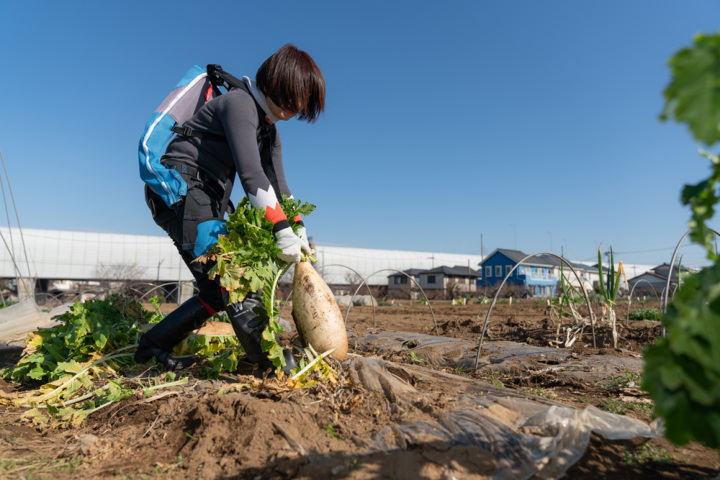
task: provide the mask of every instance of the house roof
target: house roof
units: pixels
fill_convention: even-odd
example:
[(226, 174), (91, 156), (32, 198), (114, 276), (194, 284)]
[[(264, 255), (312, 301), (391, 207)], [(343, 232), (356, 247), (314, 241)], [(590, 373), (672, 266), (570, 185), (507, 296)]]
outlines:
[[(670, 270), (671, 266), (667, 262), (657, 266), (651, 270), (659, 274), (667, 276), (667, 272)], [(673, 268), (673, 276), (677, 275), (678, 269), (686, 273), (692, 271), (689, 268), (678, 263)]]
[(421, 273), (426, 271), (425, 270), (416, 268), (412, 268), (412, 269), (403, 270), (402, 273), (398, 272), (393, 273), (387, 276), (390, 277), (399, 276), (403, 276), (407, 275), (413, 277), (411, 276), (416, 276)]
[[(549, 267), (559, 267), (561, 263), (561, 259), (553, 255), (545, 254), (539, 254), (529, 258), (524, 263), (524, 265), (542, 266)], [(529, 255), (521, 251), (508, 249), (497, 249), (489, 255), (485, 259), (480, 265), (482, 265), (488, 260), (496, 254), (502, 254), (516, 264)], [(597, 272), (597, 265), (593, 266), (581, 263), (571, 262), (565, 258), (564, 266), (571, 265), (573, 269), (588, 272)], [(603, 267), (603, 271), (608, 271), (608, 267)]]
[[(628, 280), (629, 283), (635, 282), (645, 276), (648, 276), (667, 281), (667, 275), (670, 269), (670, 264), (666, 263), (662, 264), (657, 266), (652, 269), (652, 270), (639, 275)], [(670, 281), (677, 282), (678, 274), (678, 266), (680, 265), (675, 265), (672, 271), (672, 277)], [(680, 266), (681, 271), (685, 273), (689, 272), (692, 270), (686, 267)]]
[[(664, 292), (667, 281), (667, 277), (650, 271), (629, 279), (628, 284), (632, 289), (637, 288), (643, 289), (648, 286), (654, 290), (656, 295), (660, 292)], [(671, 286), (677, 286), (677, 280), (674, 276), (671, 282)]]
[[(560, 267), (561, 262), (564, 268), (567, 268), (568, 264), (575, 270), (579, 270), (593, 272), (597, 272), (597, 265), (593, 266), (588, 265), (580, 263), (573, 262), (566, 259), (563, 261), (559, 258), (554, 256), (548, 255), (538, 255), (550, 265)], [(608, 268), (603, 267), (604, 271)]]
[[(526, 253), (517, 250), (503, 249), (498, 248), (489, 255), (480, 265), (484, 264), (491, 258), (497, 254), (502, 254), (516, 264), (521, 262), (524, 258), (528, 256)], [(554, 266), (555, 264), (549, 262), (546, 258), (555, 258), (548, 255), (538, 255), (527, 259), (524, 263), (524, 265)]]
[(460, 265), (452, 267), (446, 266), (442, 266), (434, 268), (429, 270), (425, 270), (420, 273), (424, 274), (428, 274), (441, 273), (448, 276), (453, 276), (466, 277), (477, 278), (482, 277), (478, 270), (474, 270), (466, 266), (458, 266)]

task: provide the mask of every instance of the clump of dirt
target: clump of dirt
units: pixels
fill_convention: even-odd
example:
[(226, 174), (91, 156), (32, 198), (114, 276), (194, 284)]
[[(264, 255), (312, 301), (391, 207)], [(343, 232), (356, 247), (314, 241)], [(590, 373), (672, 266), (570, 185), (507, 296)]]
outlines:
[[(174, 475), (183, 475), (187, 478), (202, 473), (203, 478), (224, 478), (243, 472), (250, 476), (277, 471), (291, 479), (308, 460), (308, 456), (346, 451), (350, 446), (340, 436), (352, 437), (350, 425), (338, 420), (333, 424), (334, 414), (328, 404), (304, 406), (293, 397), (260, 397), (239, 393), (216, 394), (212, 393), (189, 399), (185, 397), (170, 399), (153, 409), (154, 417), (142, 412), (146, 407), (130, 402), (125, 407), (124, 419), (131, 420), (127, 437), (130, 442), (106, 450), (107, 456), (101, 460), (115, 472), (125, 472), (131, 459), (136, 459), (128, 473), (140, 470), (149, 472), (158, 466), (166, 471), (172, 468)], [(89, 429), (94, 433), (100, 433), (106, 424), (99, 417)], [(352, 423), (352, 428), (362, 428), (363, 422)], [(334, 436), (327, 430), (329, 425), (333, 425)], [(319, 400), (307, 398), (308, 403)]]
[(442, 336), (457, 338), (461, 338), (468, 333), (478, 334), (482, 332), (482, 324), (472, 319), (467, 319), (463, 320), (459, 319), (452, 319), (444, 322), (438, 325), (439, 333)]

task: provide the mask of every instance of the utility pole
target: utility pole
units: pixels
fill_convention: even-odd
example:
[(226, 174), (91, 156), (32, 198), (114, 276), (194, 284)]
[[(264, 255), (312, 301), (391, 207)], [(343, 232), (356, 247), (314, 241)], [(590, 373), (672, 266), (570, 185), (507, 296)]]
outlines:
[(484, 261), (484, 248), (483, 235), (481, 232), (481, 262)]

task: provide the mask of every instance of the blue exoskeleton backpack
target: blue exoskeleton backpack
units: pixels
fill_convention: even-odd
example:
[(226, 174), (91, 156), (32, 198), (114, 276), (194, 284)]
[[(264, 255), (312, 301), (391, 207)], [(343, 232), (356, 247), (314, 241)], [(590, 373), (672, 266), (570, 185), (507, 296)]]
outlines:
[[(195, 131), (183, 126), (204, 104), (222, 93), (217, 86), (222, 86), (228, 91), (232, 88), (247, 88), (242, 81), (223, 71), (219, 65), (209, 65), (205, 68), (195, 65), (185, 75), (155, 111), (147, 122), (139, 143), (139, 166), (141, 178), (155, 193), (161, 197), (167, 206), (171, 207), (182, 199), (187, 193), (187, 184), (178, 171), (165, 166), (160, 162), (165, 147), (175, 133), (206, 138), (218, 136)], [(212, 140), (225, 140), (221, 137)]]

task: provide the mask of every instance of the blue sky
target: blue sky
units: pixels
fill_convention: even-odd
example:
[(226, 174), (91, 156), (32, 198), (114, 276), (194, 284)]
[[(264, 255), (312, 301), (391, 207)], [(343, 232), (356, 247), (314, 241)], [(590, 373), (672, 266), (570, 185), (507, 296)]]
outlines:
[[(22, 227), (152, 235), (165, 235), (152, 221), (144, 202), (137, 164), (137, 143), (147, 118), (190, 66), (217, 63), (236, 76), (253, 75), (262, 61), (287, 42), (311, 53), (322, 70), (327, 84), (326, 112), (314, 126), (295, 121), (280, 124), (286, 171), (294, 195), (319, 207), (306, 219), (310, 236), (319, 244), (371, 248), (481, 254), (500, 248), (563, 253), (571, 260), (594, 260), (599, 245), (612, 248), (624, 262), (646, 264), (669, 262), (675, 246), (685, 232), (690, 211), (678, 202), (682, 185), (705, 179), (710, 169), (685, 126), (657, 120), (663, 105), (662, 92), (669, 80), (668, 58), (700, 32), (715, 33), (720, 27), (720, 3), (715, 0), (551, 1), (346, 2), (328, 1), (254, 3), (242, 2), (127, 1), (119, 2), (1, 2), (0, 7), (0, 92), (0, 147), (8, 169), (0, 177), (10, 181)], [(684, 265), (701, 265), (705, 258), (697, 246), (681, 248)], [(16, 226), (6, 182), (4, 205), (11, 210), (10, 226)], [(244, 195), (238, 187), (232, 198)]]

